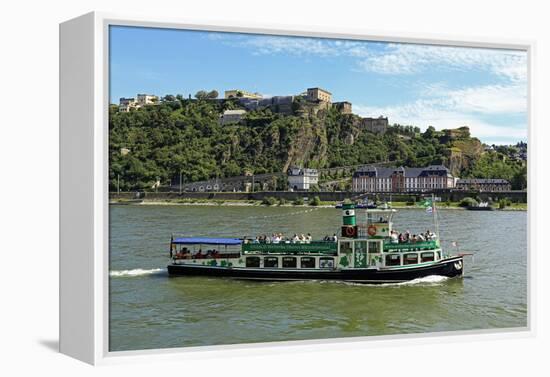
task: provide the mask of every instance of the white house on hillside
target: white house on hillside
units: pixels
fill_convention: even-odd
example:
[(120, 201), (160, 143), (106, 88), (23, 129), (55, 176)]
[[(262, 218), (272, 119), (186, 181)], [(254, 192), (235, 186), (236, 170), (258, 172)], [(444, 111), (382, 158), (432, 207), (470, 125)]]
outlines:
[(295, 167), (291, 167), (288, 171), (288, 184), (290, 189), (296, 191), (305, 191), (309, 190), (312, 185), (318, 184), (318, 180), (319, 176), (317, 169), (301, 168)]

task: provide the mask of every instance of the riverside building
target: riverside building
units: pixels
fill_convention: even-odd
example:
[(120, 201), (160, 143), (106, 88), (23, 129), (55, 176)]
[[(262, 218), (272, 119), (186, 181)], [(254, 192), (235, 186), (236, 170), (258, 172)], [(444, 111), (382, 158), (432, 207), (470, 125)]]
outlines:
[(301, 168), (293, 167), (288, 170), (288, 184), (290, 189), (296, 191), (305, 191), (309, 190), (312, 185), (318, 184), (319, 173), (317, 169)]
[(403, 167), (393, 168), (370, 166), (364, 166), (357, 169), (353, 175), (352, 184), (352, 190), (356, 192), (420, 192), (444, 189), (450, 189), (455, 187), (455, 179), (448, 168), (442, 165), (433, 165), (423, 168), (413, 168)]

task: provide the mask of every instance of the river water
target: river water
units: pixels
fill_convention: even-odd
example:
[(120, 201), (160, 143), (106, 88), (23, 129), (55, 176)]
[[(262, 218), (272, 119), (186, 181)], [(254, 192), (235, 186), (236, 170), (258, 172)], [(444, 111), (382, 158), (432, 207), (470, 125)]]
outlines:
[[(444, 250), (455, 250), (450, 241), (457, 241), (460, 252), (474, 252), (474, 260), (466, 259), (464, 279), (432, 277), (406, 283), (379, 286), (332, 282), (251, 282), (199, 277), (169, 277), (166, 272), (170, 234), (185, 236), (217, 236), (238, 237), (281, 232), (287, 235), (310, 232), (316, 240), (337, 231), (342, 221), (341, 210), (328, 208), (286, 207), (251, 207), (160, 205), (110, 205), (110, 351), (259, 342), (434, 332), (441, 331), (527, 327), (527, 212), (483, 212), (452, 210), (440, 210), (440, 234)], [(421, 210), (407, 209), (396, 214), (394, 227), (400, 231), (409, 230), (413, 233), (433, 228), (432, 217)]]

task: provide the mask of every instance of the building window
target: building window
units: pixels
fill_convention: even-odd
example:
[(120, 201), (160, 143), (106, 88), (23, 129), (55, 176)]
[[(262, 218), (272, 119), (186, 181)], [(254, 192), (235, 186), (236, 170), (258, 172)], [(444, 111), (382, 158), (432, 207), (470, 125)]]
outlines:
[(296, 257), (283, 257), (282, 260), (282, 264), (283, 268), (296, 268), (297, 266), (297, 264)]
[(409, 253), (411, 254), (405, 254), (403, 257), (403, 263), (404, 265), (417, 264), (418, 262), (418, 254), (414, 253)]
[(276, 257), (264, 257), (264, 267), (273, 268), (277, 268), (278, 266), (278, 258)]
[(421, 261), (422, 263), (427, 262), (434, 261), (434, 253), (432, 252), (424, 252), (426, 253), (421, 253)]
[(326, 257), (321, 257), (319, 260), (319, 267), (322, 268), (334, 268), (334, 258)]
[(300, 260), (301, 269), (302, 268), (315, 268), (315, 258), (313, 257), (302, 257)]
[(247, 257), (246, 260), (246, 267), (260, 267), (260, 257)]
[(390, 254), (386, 255), (386, 261), (385, 265), (388, 266), (398, 266), (401, 264), (400, 259), (400, 255), (398, 254)]

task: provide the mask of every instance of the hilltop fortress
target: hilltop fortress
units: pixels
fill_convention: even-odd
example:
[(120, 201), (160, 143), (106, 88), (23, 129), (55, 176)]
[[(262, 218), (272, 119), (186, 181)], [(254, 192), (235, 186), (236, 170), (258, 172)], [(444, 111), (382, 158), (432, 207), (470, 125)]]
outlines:
[[(225, 110), (220, 116), (220, 124), (228, 124), (240, 122), (247, 112), (269, 108), (271, 112), (286, 115), (292, 115), (304, 117), (313, 116), (321, 116), (330, 109), (336, 109), (339, 113), (351, 116), (360, 127), (377, 134), (384, 134), (389, 126), (388, 118), (381, 116), (377, 118), (363, 117), (353, 114), (352, 109), (352, 103), (348, 101), (332, 102), (332, 93), (322, 88), (312, 87), (299, 94), (293, 95), (264, 97), (261, 93), (255, 93), (240, 89), (232, 89), (224, 91), (224, 98), (215, 98), (209, 97), (208, 100), (227, 102), (232, 101), (238, 103), (241, 108)], [(155, 105), (159, 103), (171, 101), (173, 96), (167, 96), (159, 100), (157, 96), (152, 95), (138, 94), (136, 98), (120, 98), (118, 107), (120, 112), (127, 112), (136, 110), (147, 105)]]
[[(225, 91), (224, 100), (236, 100), (248, 111), (269, 108), (272, 112), (288, 115), (306, 116), (311, 115), (318, 116), (322, 112), (332, 108), (337, 109), (340, 113), (352, 115), (352, 103), (348, 101), (332, 102), (332, 93), (322, 88), (317, 87), (308, 88), (305, 92), (296, 95), (263, 97), (261, 94), (248, 92), (244, 90), (235, 89)], [(377, 134), (384, 134), (388, 126), (388, 118), (381, 116), (377, 118), (365, 117), (367, 118), (360, 117), (361, 125), (366, 129)], [(231, 122), (235, 122), (235, 112), (229, 109)], [(230, 123), (223, 119), (222, 115), (222, 123)], [(239, 113), (244, 117), (244, 112)]]

